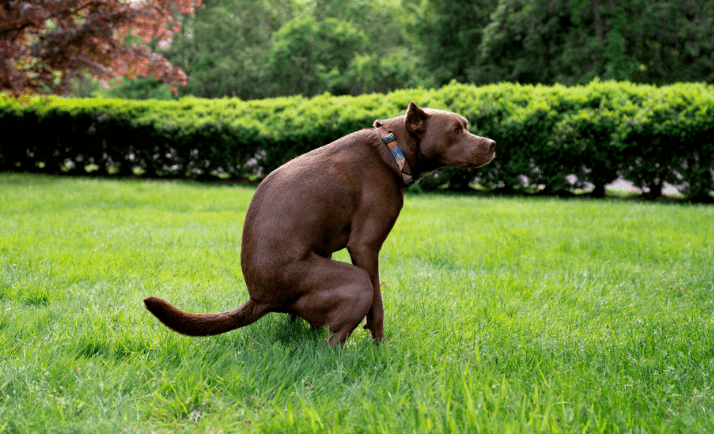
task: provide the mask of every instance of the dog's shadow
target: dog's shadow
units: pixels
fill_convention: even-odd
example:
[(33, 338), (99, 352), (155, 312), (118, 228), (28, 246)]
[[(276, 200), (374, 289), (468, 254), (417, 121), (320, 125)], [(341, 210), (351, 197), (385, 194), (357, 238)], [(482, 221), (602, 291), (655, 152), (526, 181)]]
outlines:
[(307, 344), (316, 345), (322, 345), (327, 337), (328, 332), (326, 327), (312, 327), (305, 321), (300, 318), (294, 320), (290, 320), (287, 315), (276, 315), (271, 324), (266, 337), (272, 341), (281, 343), (286, 346), (302, 345)]
[(250, 352), (259, 352), (266, 348), (285, 350), (291, 355), (296, 354), (330, 354), (339, 358), (343, 354), (349, 354), (355, 351), (362, 352), (362, 347), (371, 351), (381, 346), (375, 344), (368, 332), (364, 332), (361, 325), (356, 328), (346, 343), (342, 346), (333, 346), (328, 343), (329, 332), (327, 327), (314, 327), (301, 318), (290, 320), (287, 315), (274, 313), (263, 318), (251, 328), (241, 329), (241, 334), (230, 339), (230, 344), (243, 353)]

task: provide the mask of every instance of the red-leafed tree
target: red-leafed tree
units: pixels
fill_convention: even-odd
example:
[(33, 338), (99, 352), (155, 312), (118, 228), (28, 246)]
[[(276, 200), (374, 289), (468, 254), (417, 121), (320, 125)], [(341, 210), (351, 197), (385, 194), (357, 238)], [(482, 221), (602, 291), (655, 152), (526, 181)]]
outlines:
[(61, 93), (67, 90), (71, 78), (85, 72), (103, 81), (119, 76), (152, 76), (166, 84), (185, 84), (187, 76), (182, 69), (173, 65), (163, 56), (154, 52), (146, 45), (125, 42), (128, 35), (134, 35), (146, 43), (156, 39), (160, 47), (168, 46), (175, 32), (179, 31), (179, 14), (192, 12), (201, 5), (201, 0), (0, 0), (0, 91), (8, 90), (15, 94)]

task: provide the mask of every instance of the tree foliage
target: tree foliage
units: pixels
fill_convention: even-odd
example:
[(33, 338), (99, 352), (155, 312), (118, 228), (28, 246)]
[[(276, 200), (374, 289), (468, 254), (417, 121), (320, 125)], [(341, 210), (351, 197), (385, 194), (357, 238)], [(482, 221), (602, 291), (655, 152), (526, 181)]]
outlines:
[(434, 81), (438, 84), (445, 84), (453, 80), (465, 82), (470, 79), (469, 72), (478, 67), (480, 60), (478, 49), (481, 43), (483, 30), (489, 23), (491, 14), (495, 8), (497, 0), (428, 0), (422, 4), (412, 2), (412, 8), (418, 16), (413, 28), (419, 39), (420, 53), (431, 74)]
[(286, 2), (274, 0), (251, 1), (241, 0), (214, 0), (187, 16), (185, 24), (168, 49), (162, 52), (174, 63), (183, 67), (189, 74), (188, 85), (178, 93), (207, 97), (230, 95), (248, 99), (298, 94), (312, 96), (326, 92), (337, 94), (358, 94), (420, 85), (427, 82), (414, 48), (410, 47), (408, 27), (411, 17), (397, 0), (363, 0), (351, 2), (324, 0)]
[(285, 24), (292, 19), (299, 7), (291, 2), (262, 0), (213, 0), (190, 14), (186, 15), (181, 30), (176, 36), (168, 49), (161, 52), (174, 63), (182, 67), (189, 75), (187, 86), (179, 88), (179, 95), (192, 95), (204, 97), (237, 96), (244, 99), (264, 98), (272, 95), (266, 85), (269, 80), (267, 69), (268, 57), (273, 34)]
[(525, 83), (557, 83), (569, 84), (586, 83), (596, 77), (659, 84), (687, 81), (714, 81), (714, 0), (692, 0), (681, 2), (666, 0), (532, 0), (499, 0), (490, 22), (484, 29), (480, 50), (481, 62), (471, 68), (466, 81), (478, 83), (509, 81)]
[(281, 28), (275, 35), (272, 46), (269, 52), (268, 67), (272, 83), (284, 94), (293, 95), (297, 94), (312, 95), (325, 91), (337, 94), (346, 94), (348, 89), (345, 73), (353, 57), (364, 50), (367, 40), (366, 35), (348, 23), (334, 18), (327, 18), (321, 22), (316, 21), (312, 16), (292, 20)]
[(142, 1), (100, 0), (1, 0), (0, 5), (0, 89), (29, 93), (41, 91), (62, 92), (68, 87), (69, 81), (83, 71), (88, 71), (97, 78), (106, 80), (116, 76), (127, 75), (131, 77), (153, 75), (162, 82), (175, 84), (186, 82), (186, 74), (179, 68), (174, 66), (163, 56), (154, 52), (145, 44), (125, 43), (126, 36), (136, 36), (146, 43), (155, 39), (159, 45), (168, 46), (179, 25), (177, 14), (191, 12), (201, 4), (201, 0), (162, 0)]
[[(597, 78), (656, 84), (714, 80), (714, 0), (475, 0), (213, 0), (185, 15), (172, 14), (178, 7), (187, 10), (200, 0), (36, 0), (18, 1), (0, 0), (0, 34), (5, 42), (0, 48), (0, 70), (4, 88), (60, 92), (79, 70), (86, 67), (99, 78), (125, 74), (126, 78), (156, 73), (162, 82), (186, 82), (174, 96), (192, 95), (211, 98), (229, 96), (252, 99), (299, 94), (310, 96), (326, 93), (355, 95), (403, 88), (440, 86), (453, 81), (478, 84), (505, 82), (581, 85)], [(133, 98), (171, 98), (168, 87), (142, 78), (116, 85), (104, 95)], [(55, 66), (70, 59), (74, 62), (69, 70)], [(89, 86), (77, 86), (77, 92), (85, 95)], [(121, 35), (137, 34), (125, 44)]]

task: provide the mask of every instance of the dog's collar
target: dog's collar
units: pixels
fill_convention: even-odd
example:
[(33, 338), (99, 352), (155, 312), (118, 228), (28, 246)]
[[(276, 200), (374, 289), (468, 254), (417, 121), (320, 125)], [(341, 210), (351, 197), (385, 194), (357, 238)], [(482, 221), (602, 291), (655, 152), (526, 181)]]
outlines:
[(408, 186), (414, 183), (414, 180), (409, 166), (402, 151), (399, 146), (393, 133), (380, 126), (377, 129), (383, 140), (390, 150), (400, 170), (405, 186)]

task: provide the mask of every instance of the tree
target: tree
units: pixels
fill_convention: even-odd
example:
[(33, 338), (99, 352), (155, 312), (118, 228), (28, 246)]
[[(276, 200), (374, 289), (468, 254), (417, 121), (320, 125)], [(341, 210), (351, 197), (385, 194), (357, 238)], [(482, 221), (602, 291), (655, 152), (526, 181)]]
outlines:
[(348, 93), (354, 95), (375, 92), (387, 92), (401, 88), (423, 86), (429, 87), (435, 85), (431, 79), (432, 71), (427, 69), (423, 63), (419, 50), (420, 40), (425, 36), (412, 31), (423, 14), (424, 5), (408, 4), (409, 0), (313, 0), (311, 13), (319, 23), (331, 18), (347, 22), (364, 34), (367, 38), (367, 43), (362, 51), (352, 58), (345, 74), (343, 82)]
[(331, 18), (347, 22), (367, 35), (368, 39), (368, 50), (370, 54), (380, 55), (410, 44), (419, 37), (409, 32), (409, 28), (414, 18), (413, 14), (409, 14), (400, 0), (311, 0), (311, 13), (319, 23)]
[(245, 100), (298, 93), (309, 95), (325, 92), (357, 94), (425, 84), (425, 71), (418, 70), (419, 58), (409, 46), (410, 36), (407, 31), (414, 14), (406, 14), (399, 0), (358, 0), (347, 2), (339, 0), (213, 0), (183, 18), (182, 29), (175, 37), (168, 49), (159, 51), (173, 63), (182, 67), (189, 75), (188, 83), (178, 93), (207, 97), (237, 96)]
[(347, 22), (332, 18), (328, 18), (321, 22), (316, 21), (311, 15), (294, 19), (282, 27), (275, 35), (270, 49), (267, 67), (275, 88), (275, 94), (313, 96), (327, 91), (336, 94), (346, 94), (349, 90), (349, 84), (345, 74), (352, 59), (366, 48), (367, 36)]
[(395, 47), (385, 53), (381, 53), (358, 55), (351, 60), (346, 75), (348, 86), (348, 92), (353, 95), (377, 92), (384, 93), (403, 88), (414, 88), (420, 86), (428, 87), (433, 84), (429, 79), (428, 75), (413, 51), (404, 47)]
[(638, 62), (632, 74), (632, 81), (659, 84), (689, 81), (714, 81), (714, 0), (658, 1), (650, 1), (638, 0), (639, 7), (632, 11), (631, 18), (624, 27), (623, 35), (627, 45), (627, 50)]
[(434, 82), (438, 85), (442, 85), (454, 80), (461, 82), (469, 82), (469, 71), (480, 67), (479, 47), (481, 43), (483, 30), (489, 23), (491, 14), (495, 10), (497, 0), (426, 0), (420, 5), (412, 0), (412, 8), (419, 10), (420, 18), (416, 27), (415, 33), (419, 35), (420, 54), (427, 69), (431, 72)]
[(468, 80), (477, 83), (508, 81), (551, 84), (557, 82), (568, 85), (587, 83), (595, 77), (659, 84), (681, 81), (710, 81), (714, 79), (714, 0), (690, 0), (679, 2), (667, 0), (500, 0), (490, 22), (484, 31), (480, 50), (481, 64), (468, 72)]
[[(96, 91), (87, 96), (98, 96), (108, 98), (137, 99), (148, 99), (169, 100), (178, 98), (177, 92), (172, 93), (167, 85), (148, 77), (138, 77), (133, 80), (128, 80), (122, 79), (119, 84), (112, 84), (105, 88), (94, 89)], [(77, 86), (82, 82), (77, 82), (74, 87), (74, 97), (83, 97), (81, 93), (82, 89)]]
[(605, 36), (601, 27), (593, 29), (593, 12), (592, 1), (565, 1), (537, 0), (529, 2), (518, 0), (499, 0), (497, 8), (484, 32), (484, 36), (479, 51), (482, 65), (469, 71), (469, 80), (479, 83), (506, 81), (525, 83), (554, 83), (573, 84), (589, 81), (600, 73), (601, 62), (596, 55), (602, 52), (601, 45)]
[(9, 90), (15, 93), (61, 93), (67, 91), (71, 79), (87, 72), (98, 79), (107, 80), (117, 76), (155, 76), (157, 80), (169, 84), (185, 84), (187, 76), (182, 69), (173, 65), (163, 56), (154, 52), (146, 45), (137, 43), (139, 38), (146, 44), (155, 39), (159, 46), (168, 46), (175, 32), (179, 30), (178, 14), (191, 12), (201, 4), (201, 0), (137, 0), (133, 1), (111, 0), (0, 0), (0, 90)]
[(188, 83), (179, 93), (212, 98), (226, 96), (235, 96), (245, 99), (263, 98), (273, 96), (266, 70), (269, 51), (273, 34), (292, 18), (296, 6), (289, 1), (263, 0), (213, 0), (192, 13), (185, 16), (181, 31), (177, 34), (168, 49), (159, 51), (174, 63), (182, 67), (189, 75)]

